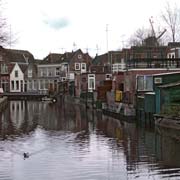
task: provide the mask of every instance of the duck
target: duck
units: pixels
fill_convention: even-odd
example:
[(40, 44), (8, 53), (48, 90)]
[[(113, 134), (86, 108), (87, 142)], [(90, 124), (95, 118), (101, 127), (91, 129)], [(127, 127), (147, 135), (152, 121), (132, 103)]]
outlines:
[(28, 152), (25, 152), (23, 153), (24, 159), (29, 158), (29, 156), (30, 156)]

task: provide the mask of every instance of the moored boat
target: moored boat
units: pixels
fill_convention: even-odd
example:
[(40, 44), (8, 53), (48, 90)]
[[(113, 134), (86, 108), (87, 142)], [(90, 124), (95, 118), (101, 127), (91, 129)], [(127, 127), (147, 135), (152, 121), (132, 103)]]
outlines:
[(48, 96), (44, 97), (43, 96), (42, 101), (46, 101), (54, 103), (58, 101), (57, 100), (55, 97), (46, 97)]

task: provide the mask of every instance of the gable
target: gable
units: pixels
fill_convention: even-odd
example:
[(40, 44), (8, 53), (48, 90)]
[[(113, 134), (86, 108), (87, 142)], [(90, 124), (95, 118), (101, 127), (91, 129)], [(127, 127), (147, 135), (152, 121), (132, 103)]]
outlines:
[(23, 72), (18, 64), (16, 63), (12, 68), (12, 70), (10, 74), (11, 79), (12, 78), (15, 78), (15, 71), (18, 71), (18, 77), (22, 77), (24, 73)]

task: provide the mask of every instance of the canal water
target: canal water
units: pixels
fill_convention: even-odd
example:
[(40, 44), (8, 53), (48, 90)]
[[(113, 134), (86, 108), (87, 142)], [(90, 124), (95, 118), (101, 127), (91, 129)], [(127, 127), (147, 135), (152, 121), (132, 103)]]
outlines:
[[(180, 179), (180, 141), (177, 135), (164, 130), (151, 128), (147, 126), (139, 127), (135, 123), (129, 122), (125, 122), (105, 116), (100, 112), (96, 112), (89, 109), (85, 110), (84, 107), (70, 102), (64, 103), (60, 102), (53, 104), (47, 102), (31, 101), (10, 101), (6, 110), (0, 114), (0, 180), (126, 180), (135, 179), (139, 180), (174, 179)], [(29, 153), (29, 158), (23, 158), (23, 153)]]

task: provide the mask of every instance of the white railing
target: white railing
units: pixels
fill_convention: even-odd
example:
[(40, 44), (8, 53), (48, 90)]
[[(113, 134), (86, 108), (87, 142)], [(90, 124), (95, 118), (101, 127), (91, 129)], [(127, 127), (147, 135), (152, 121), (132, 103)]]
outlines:
[(115, 72), (123, 71), (121, 70), (125, 69), (125, 65), (126, 67), (125, 63), (115, 63), (117, 64), (113, 64), (112, 66), (112, 70), (113, 74)]

